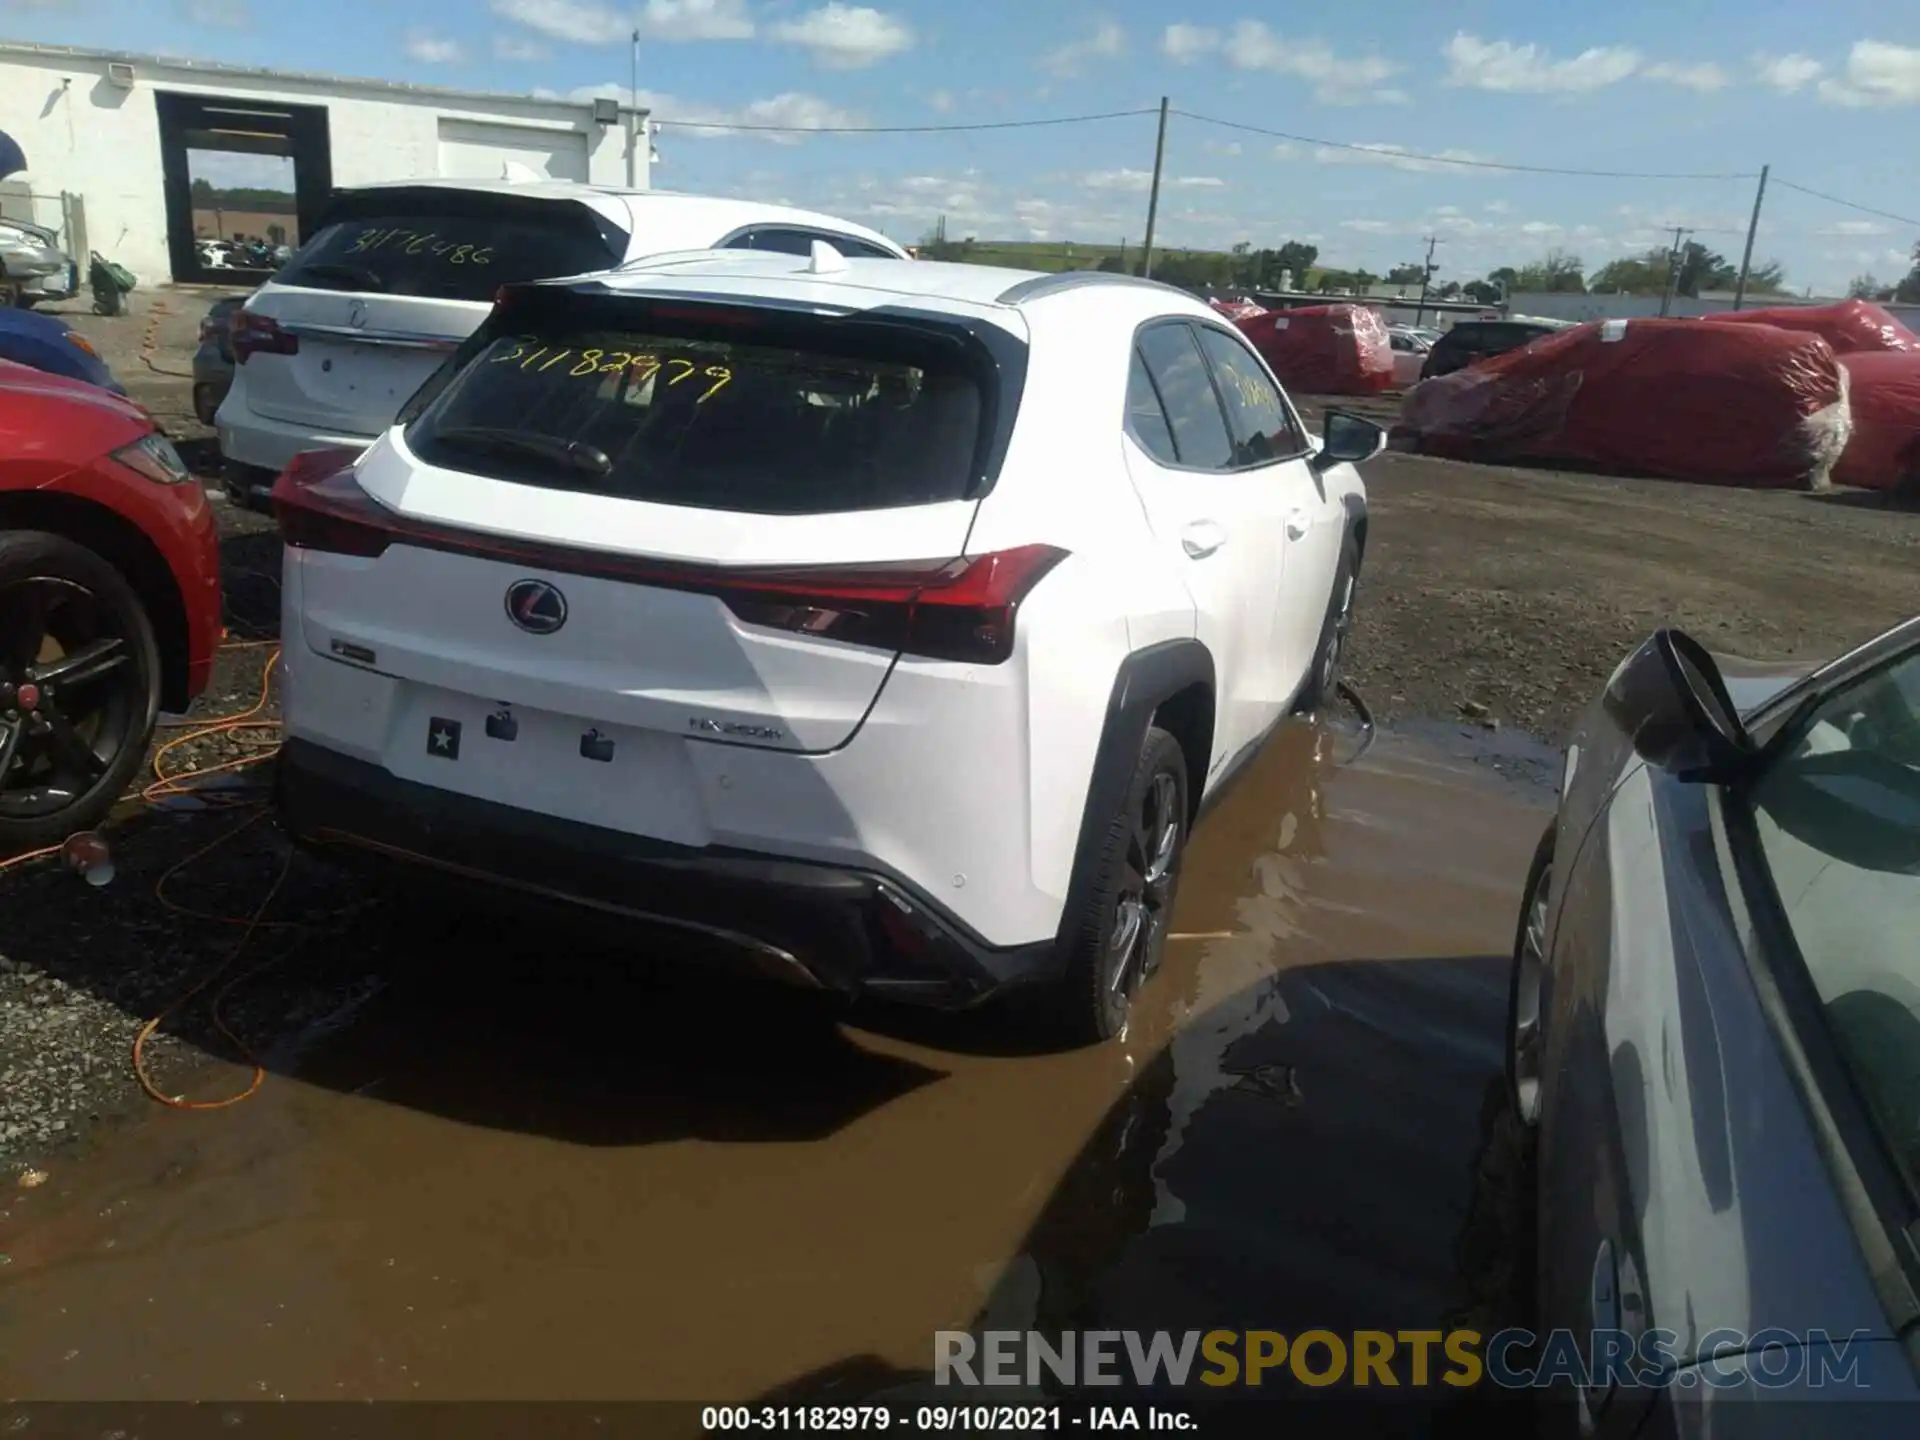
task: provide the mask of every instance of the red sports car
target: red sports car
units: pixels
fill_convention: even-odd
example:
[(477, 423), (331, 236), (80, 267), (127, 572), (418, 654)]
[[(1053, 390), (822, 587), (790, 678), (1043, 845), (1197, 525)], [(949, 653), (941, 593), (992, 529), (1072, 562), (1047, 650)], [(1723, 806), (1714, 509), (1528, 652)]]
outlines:
[(142, 760), (160, 709), (183, 710), (206, 685), (222, 627), (216, 522), (201, 486), (143, 408), (97, 387), (0, 361), (0, 856), (54, 843), (102, 818), (126, 788)]

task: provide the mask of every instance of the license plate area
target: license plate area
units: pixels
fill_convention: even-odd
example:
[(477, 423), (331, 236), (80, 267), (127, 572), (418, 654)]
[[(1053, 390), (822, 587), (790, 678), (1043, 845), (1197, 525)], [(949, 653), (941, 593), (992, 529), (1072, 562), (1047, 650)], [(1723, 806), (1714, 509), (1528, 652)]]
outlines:
[(707, 845), (711, 837), (698, 780), (680, 737), (409, 683), (395, 708), (384, 751), (388, 769), (397, 776), (535, 813), (687, 845)]

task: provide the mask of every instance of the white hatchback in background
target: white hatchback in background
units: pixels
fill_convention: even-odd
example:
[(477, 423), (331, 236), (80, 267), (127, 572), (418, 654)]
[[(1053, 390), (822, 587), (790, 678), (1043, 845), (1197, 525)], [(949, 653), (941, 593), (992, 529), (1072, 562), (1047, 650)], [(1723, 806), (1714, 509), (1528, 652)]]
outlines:
[(907, 252), (878, 232), (827, 215), (743, 200), (601, 188), (571, 181), (411, 181), (365, 187), (336, 195), (312, 239), (231, 318), (234, 380), (216, 420), (229, 495), (239, 503), (262, 501), (279, 471), (300, 451), (327, 446), (366, 446), (387, 428), (399, 407), (483, 320), (502, 284), (600, 271), (664, 252), (736, 247), (805, 255), (814, 239), (827, 239), (845, 253), (904, 259)]
[(367, 453), (301, 456), (274, 487), (285, 548), (282, 821), (301, 843), (707, 935), (802, 986), (954, 1007), (1019, 986), (1047, 987), (1074, 1037), (1116, 1035), (1164, 943), (1188, 827), (1288, 714), (1317, 704), (1333, 687), (1366, 537), (1365, 491), (1354, 467), (1385, 443), (1378, 426), (1331, 411), (1324, 443), (1309, 436), (1259, 356), (1204, 304), (1178, 290), (1126, 277), (843, 258), (822, 244), (811, 258), (713, 254), (663, 259), (613, 275), (518, 287)]
[(1394, 384), (1397, 388), (1409, 388), (1418, 383), (1423, 365), (1432, 345), (1428, 332), (1409, 327), (1395, 326), (1389, 328), (1389, 340), (1393, 358)]

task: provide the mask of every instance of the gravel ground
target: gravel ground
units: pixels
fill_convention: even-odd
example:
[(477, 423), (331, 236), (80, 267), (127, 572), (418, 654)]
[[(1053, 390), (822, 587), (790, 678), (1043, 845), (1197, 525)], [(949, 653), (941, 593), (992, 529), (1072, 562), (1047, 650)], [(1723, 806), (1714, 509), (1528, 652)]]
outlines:
[[(1756, 492), (1477, 466), (1388, 453), (1367, 468), (1373, 518), (1347, 675), (1383, 722), (1438, 734), (1496, 760), (1532, 736), (1556, 743), (1627, 647), (1659, 624), (1677, 622), (1720, 651), (1761, 659), (1827, 656), (1920, 609), (1920, 515), (1888, 510), (1862, 495)], [(386, 949), (454, 918), (385, 904), (379, 892), (287, 850), (268, 822), (258, 819), (171, 879), (163, 898), (211, 920), (168, 907), (155, 887), (175, 864), (260, 812), (233, 808), (244, 792), (220, 808), (189, 802), (128, 810), (111, 831), (119, 876), (99, 891), (48, 865), (0, 873), (0, 1166), (26, 1172), (147, 1102), (132, 1078), (128, 1052), (143, 1021), (190, 994), (147, 1047), (159, 1089), (216, 1098), (248, 1083), (236, 1034), (276, 1071), (381, 983)], [(215, 291), (138, 292), (133, 316), (106, 320), (64, 307), (204, 474), (217, 460), (206, 431), (191, 418), (188, 373), (196, 326)], [(238, 641), (270, 640), (277, 621), (278, 548), (267, 522), (221, 507), (231, 626)], [(259, 700), (264, 647), (228, 650), (191, 719), (239, 714)], [(250, 754), (271, 735), (239, 730), (178, 747), (166, 757), (169, 769), (203, 769)], [(265, 926), (250, 933), (233, 919), (251, 915), (284, 871)], [(269, 766), (239, 771), (259, 790)]]

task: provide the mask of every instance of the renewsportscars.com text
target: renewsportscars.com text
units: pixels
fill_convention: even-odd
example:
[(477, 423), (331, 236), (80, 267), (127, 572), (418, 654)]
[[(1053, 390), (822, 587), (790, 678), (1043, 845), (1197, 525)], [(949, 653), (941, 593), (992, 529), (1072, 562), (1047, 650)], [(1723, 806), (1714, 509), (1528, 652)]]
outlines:
[(1485, 1335), (1473, 1330), (1319, 1331), (1090, 1331), (1047, 1334), (1025, 1331), (937, 1332), (934, 1341), (934, 1383), (943, 1386), (1211, 1386), (1260, 1386), (1265, 1382), (1367, 1388), (1495, 1386), (1512, 1389), (1563, 1385), (1665, 1386), (1684, 1368), (1706, 1387), (1809, 1388), (1861, 1386), (1855, 1342), (1866, 1339), (1864, 1331), (1835, 1338), (1824, 1332), (1714, 1330), (1686, 1349), (1675, 1332), (1599, 1330), (1583, 1335), (1564, 1329), (1542, 1335), (1516, 1328)]

